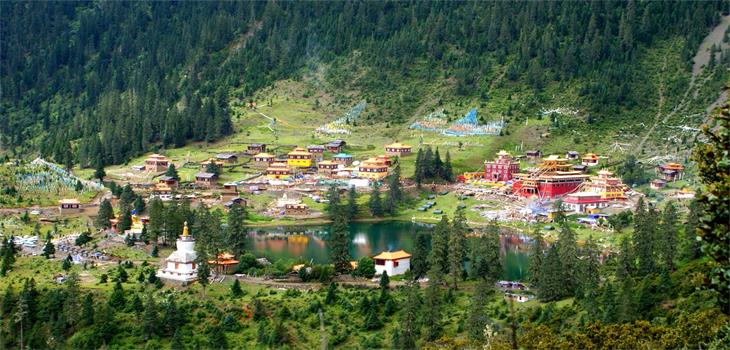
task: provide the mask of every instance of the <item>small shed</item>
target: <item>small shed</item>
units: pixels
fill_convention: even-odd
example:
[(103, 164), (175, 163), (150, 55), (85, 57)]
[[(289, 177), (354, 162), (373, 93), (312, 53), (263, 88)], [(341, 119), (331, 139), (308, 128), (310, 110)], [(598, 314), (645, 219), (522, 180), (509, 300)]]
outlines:
[(252, 143), (247, 146), (247, 149), (246, 153), (250, 155), (255, 155), (261, 153), (265, 153), (266, 151), (266, 144), (260, 143)]
[(373, 257), (375, 264), (376, 274), (383, 274), (385, 271), (390, 276), (405, 274), (410, 268), (410, 262), (411, 254), (408, 253), (401, 249), (393, 252), (383, 252)]
[(234, 154), (230, 153), (221, 153), (216, 155), (216, 159), (220, 161), (222, 161), (227, 164), (234, 164), (238, 162), (238, 156)]
[(340, 164), (347, 166), (351, 165), (353, 161), (353, 156), (345, 153), (339, 153), (333, 156), (333, 161)]
[(566, 154), (566, 159), (571, 160), (578, 160), (580, 155), (579, 152), (575, 151), (568, 151)]
[(61, 215), (76, 213), (77, 213), (81, 212), (81, 208), (80, 203), (78, 199), (72, 198), (74, 199), (61, 199), (59, 202), (59, 211)]
[(304, 216), (309, 214), (309, 208), (306, 204), (300, 203), (288, 203), (286, 204), (285, 205), (285, 215), (288, 216)]
[(385, 152), (387, 155), (396, 156), (406, 156), (410, 154), (411, 154), (412, 148), (410, 145), (405, 144), (397, 142), (391, 144), (385, 145)]
[(328, 151), (332, 153), (342, 153), (346, 145), (346, 141), (339, 139), (330, 142), (325, 145), (325, 146), (327, 150)]
[(658, 190), (662, 189), (666, 187), (667, 181), (662, 179), (655, 179), (650, 182), (650, 188), (654, 190)]
[(172, 187), (176, 187), (178, 185), (178, 181), (173, 177), (165, 175), (164, 175), (159, 178), (158, 183), (167, 185), (168, 186), (172, 188)]
[(217, 175), (215, 173), (201, 172), (200, 172), (195, 175), (195, 181), (196, 185), (203, 187), (207, 187), (208, 188), (214, 186), (217, 179)]
[(307, 151), (310, 152), (315, 160), (319, 161), (323, 159), (323, 154), (325, 150), (325, 146), (321, 145), (308, 145), (306, 148)]

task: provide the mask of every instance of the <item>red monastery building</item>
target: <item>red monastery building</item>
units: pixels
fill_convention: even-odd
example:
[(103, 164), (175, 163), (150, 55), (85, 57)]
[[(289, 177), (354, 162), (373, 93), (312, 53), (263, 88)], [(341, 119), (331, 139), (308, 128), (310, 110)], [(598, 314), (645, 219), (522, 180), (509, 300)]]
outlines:
[(571, 165), (565, 158), (559, 158), (556, 154), (544, 159), (542, 163), (536, 168), (531, 170), (527, 173), (513, 174), (516, 180), (513, 186), (513, 193), (523, 197), (552, 198), (560, 197), (572, 192), (576, 191), (579, 187), (589, 176), (577, 171), (571, 170)]
[(485, 161), (484, 166), (485, 167), (484, 174), (484, 179), (490, 181), (508, 181), (512, 179), (514, 174), (518, 173), (520, 169), (519, 163), (514, 161), (507, 151), (501, 150), (498, 154), (494, 161)]

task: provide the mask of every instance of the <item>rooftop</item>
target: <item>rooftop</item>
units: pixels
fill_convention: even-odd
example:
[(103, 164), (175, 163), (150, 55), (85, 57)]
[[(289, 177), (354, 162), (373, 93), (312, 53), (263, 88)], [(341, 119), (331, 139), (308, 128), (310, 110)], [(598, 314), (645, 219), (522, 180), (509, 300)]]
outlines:
[(409, 145), (397, 142), (390, 144), (384, 146), (387, 148), (411, 148), (411, 146)]
[(273, 158), (274, 156), (274, 155), (267, 153), (259, 153), (255, 155), (254, 154), (254, 158)]
[(352, 158), (352, 155), (351, 155), (344, 153), (339, 153), (334, 156), (336, 158)]
[(216, 177), (216, 175), (215, 173), (201, 172), (200, 172), (195, 175), (196, 178), (212, 178)]
[(221, 159), (225, 159), (236, 158), (238, 157), (234, 154), (228, 153), (221, 153), (216, 155), (216, 158)]
[(400, 259), (409, 258), (412, 256), (408, 253), (401, 249), (401, 250), (396, 251), (392, 252), (382, 252), (379, 254), (373, 257), (373, 259), (390, 260), (396, 260)]
[(59, 200), (59, 204), (80, 204), (79, 200), (74, 198), (72, 199), (63, 199)]

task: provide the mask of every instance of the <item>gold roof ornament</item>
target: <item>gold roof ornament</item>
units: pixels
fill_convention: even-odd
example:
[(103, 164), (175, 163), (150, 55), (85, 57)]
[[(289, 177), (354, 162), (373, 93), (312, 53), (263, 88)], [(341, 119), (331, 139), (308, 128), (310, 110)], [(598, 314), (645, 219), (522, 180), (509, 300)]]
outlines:
[(189, 235), (189, 230), (187, 221), (185, 221), (183, 230), (182, 237), (188, 237)]

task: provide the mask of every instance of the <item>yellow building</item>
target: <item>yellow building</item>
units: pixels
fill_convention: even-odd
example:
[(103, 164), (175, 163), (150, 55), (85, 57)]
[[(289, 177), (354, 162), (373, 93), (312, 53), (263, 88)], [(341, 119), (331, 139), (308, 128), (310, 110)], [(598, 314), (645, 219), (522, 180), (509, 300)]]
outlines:
[(271, 179), (285, 179), (291, 177), (291, 172), (286, 164), (282, 163), (275, 162), (275, 163), (270, 164), (266, 171), (266, 176)]
[(313, 155), (305, 149), (300, 147), (297, 147), (292, 151), (288, 153), (287, 158), (287, 165), (294, 167), (313, 167)]
[(384, 178), (388, 175), (388, 165), (384, 162), (375, 158), (370, 158), (367, 160), (363, 161), (361, 165), (358, 168), (358, 176), (364, 178), (378, 180)]

